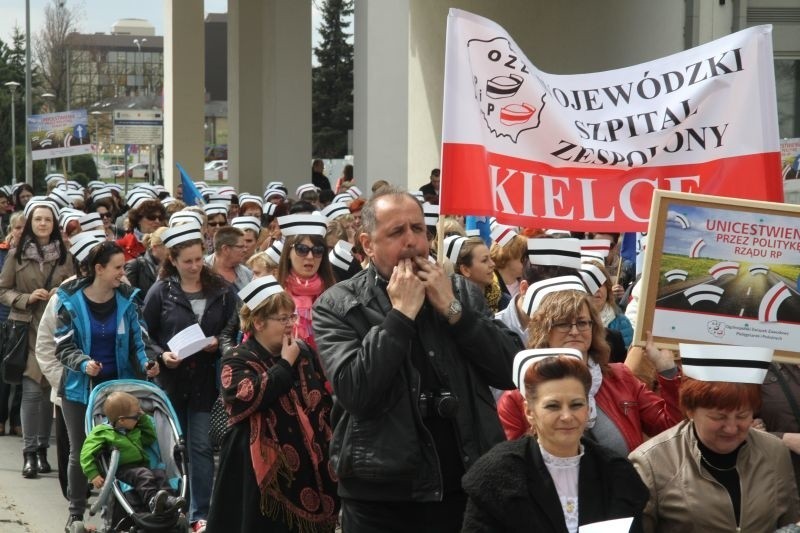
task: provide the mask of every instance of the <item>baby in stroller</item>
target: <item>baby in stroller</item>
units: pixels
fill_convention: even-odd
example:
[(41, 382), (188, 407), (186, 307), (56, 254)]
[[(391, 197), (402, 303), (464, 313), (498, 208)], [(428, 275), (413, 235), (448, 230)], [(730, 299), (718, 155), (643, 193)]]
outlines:
[(141, 410), (138, 399), (131, 394), (121, 391), (115, 391), (108, 395), (103, 404), (103, 410), (108, 422), (95, 425), (86, 437), (80, 456), (81, 466), (88, 480), (98, 489), (104, 485), (105, 480), (101, 473), (99, 456), (103, 451), (119, 450), (119, 462), (115, 477), (132, 487), (153, 514), (159, 515), (170, 514), (186, 510), (188, 504), (184, 498), (170, 495), (168, 491), (170, 487), (164, 470), (149, 468), (150, 461), (145, 449), (157, 440), (156, 433), (152, 418)]

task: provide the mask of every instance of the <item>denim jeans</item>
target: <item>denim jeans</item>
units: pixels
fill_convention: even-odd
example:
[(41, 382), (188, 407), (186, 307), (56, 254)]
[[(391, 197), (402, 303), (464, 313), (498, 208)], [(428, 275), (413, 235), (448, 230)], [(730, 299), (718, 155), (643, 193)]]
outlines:
[(87, 480), (80, 466), (80, 454), (85, 438), (84, 424), (86, 408), (85, 404), (62, 399), (62, 412), (69, 440), (69, 457), (67, 471), (67, 494), (69, 501), (69, 514), (83, 515), (87, 504)]
[(188, 408), (177, 412), (187, 446), (189, 467), (188, 475), (190, 500), (189, 519), (192, 522), (199, 520), (206, 520), (208, 515), (213, 484), (214, 468), (213, 452), (209, 437), (210, 421), (210, 412), (201, 412)]
[(34, 452), (39, 449), (48, 447), (53, 419), (53, 407), (50, 398), (50, 387), (41, 384), (27, 377), (22, 378), (21, 423), (23, 431), (23, 452)]

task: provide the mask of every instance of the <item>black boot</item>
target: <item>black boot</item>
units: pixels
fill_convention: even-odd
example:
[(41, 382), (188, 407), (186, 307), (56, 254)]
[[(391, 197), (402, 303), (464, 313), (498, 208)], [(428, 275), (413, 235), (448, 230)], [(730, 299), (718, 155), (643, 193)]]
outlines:
[(22, 473), (23, 477), (28, 478), (36, 478), (38, 474), (38, 464), (36, 452), (24, 452), (24, 465)]
[(41, 448), (36, 451), (38, 466), (38, 472), (44, 474), (52, 472), (52, 468), (47, 459), (47, 448)]

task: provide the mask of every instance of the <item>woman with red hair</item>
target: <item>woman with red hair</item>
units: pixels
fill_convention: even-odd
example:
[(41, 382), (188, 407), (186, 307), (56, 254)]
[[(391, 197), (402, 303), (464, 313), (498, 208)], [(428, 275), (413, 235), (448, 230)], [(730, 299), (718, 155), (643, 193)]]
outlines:
[(766, 532), (799, 521), (800, 505), (789, 450), (773, 435), (752, 428), (753, 415), (761, 406), (761, 387), (773, 350), (749, 347), (680, 344), (684, 377), (680, 390), (680, 405), (687, 419), (638, 447), (628, 456), (649, 490), (650, 498), (644, 512), (644, 528), (646, 532), (669, 531), (751, 531)]

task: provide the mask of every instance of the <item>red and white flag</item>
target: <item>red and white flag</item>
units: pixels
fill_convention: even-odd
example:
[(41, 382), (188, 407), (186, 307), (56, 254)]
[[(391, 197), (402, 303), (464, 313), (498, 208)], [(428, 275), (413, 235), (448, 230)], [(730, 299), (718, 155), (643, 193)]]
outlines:
[(750, 28), (683, 52), (632, 67), (583, 75), (553, 75), (537, 70), (503, 28), (487, 19), (452, 8), (448, 16), (443, 125), (441, 209), (448, 214), (495, 216), (502, 224), (594, 231), (646, 231), (654, 188), (771, 201), (783, 201), (770, 25)]

